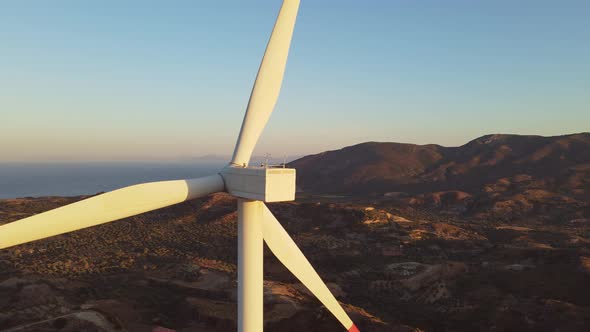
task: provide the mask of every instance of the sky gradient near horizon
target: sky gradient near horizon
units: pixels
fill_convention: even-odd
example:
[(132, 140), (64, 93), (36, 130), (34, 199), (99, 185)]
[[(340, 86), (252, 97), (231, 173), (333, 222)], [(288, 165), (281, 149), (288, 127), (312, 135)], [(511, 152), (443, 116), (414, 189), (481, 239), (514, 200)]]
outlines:
[[(298, 155), (320, 152), (366, 141), (389, 141), (457, 146), (484, 134), (499, 133), (554, 135), (590, 131), (590, 1), (507, 1), (430, 0), (414, 1), (302, 0), (282, 93), (276, 109), (258, 145), (255, 154)], [(209, 154), (231, 155), (253, 82), (280, 4), (280, 0), (173, 1), (115, 1), (87, 2), (59, 1), (1, 1), (0, 11), (0, 161), (174, 160)]]

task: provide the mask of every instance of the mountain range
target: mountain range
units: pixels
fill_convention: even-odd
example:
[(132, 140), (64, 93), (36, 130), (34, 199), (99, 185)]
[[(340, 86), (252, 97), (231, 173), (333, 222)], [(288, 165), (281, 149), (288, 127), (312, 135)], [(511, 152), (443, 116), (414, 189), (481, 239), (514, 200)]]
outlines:
[(298, 169), (298, 185), (305, 190), (326, 193), (353, 194), (381, 193), (401, 191), (411, 193), (419, 193), (448, 190), (459, 190), (473, 193), (486, 189), (487, 186), (506, 178), (527, 183), (532, 187), (539, 187), (579, 195), (589, 194), (583, 189), (588, 188), (590, 169), (590, 133), (576, 134), (550, 137), (494, 134), (483, 136), (458, 147), (446, 147), (434, 144), (421, 145), (398, 143), (369, 142), (304, 157), (290, 163), (289, 166)]
[(334, 194), (353, 197), (380, 199), (401, 207), (426, 208), (440, 212), (478, 217), (485, 220), (494, 219), (511, 220), (525, 218), (543, 219), (561, 222), (584, 220), (590, 217), (590, 132), (552, 137), (512, 135), (486, 135), (458, 147), (445, 147), (433, 144), (425, 145), (369, 142), (305, 157), (288, 164), (298, 170), (298, 186), (305, 194)]
[[(451, 331), (589, 331), (590, 308), (590, 276), (590, 133), (552, 137), (505, 135), (487, 135), (459, 147), (369, 142), (298, 159), (289, 165), (297, 168), (300, 192), (296, 201), (268, 204), (362, 331), (390, 332)], [(0, 330), (24, 332), (125, 331), (236, 331), (237, 227), (236, 198), (218, 193), (171, 207), (0, 251)], [(265, 248), (264, 277), (265, 331), (342, 331), (342, 327), (286, 268)], [(0, 199), (0, 224), (6, 223), (86, 198), (86, 196)]]

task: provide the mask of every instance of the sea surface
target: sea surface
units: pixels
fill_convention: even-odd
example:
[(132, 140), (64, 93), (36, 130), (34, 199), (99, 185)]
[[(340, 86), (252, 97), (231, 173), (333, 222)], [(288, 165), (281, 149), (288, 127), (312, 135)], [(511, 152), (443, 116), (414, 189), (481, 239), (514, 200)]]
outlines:
[(210, 175), (218, 172), (225, 163), (217, 162), (198, 162), (194, 163), (167, 164), (159, 163), (68, 163), (60, 164), (16, 163), (0, 164), (0, 199), (26, 197), (61, 196), (69, 196), (88, 195), (108, 191), (130, 185), (146, 182), (184, 179)]

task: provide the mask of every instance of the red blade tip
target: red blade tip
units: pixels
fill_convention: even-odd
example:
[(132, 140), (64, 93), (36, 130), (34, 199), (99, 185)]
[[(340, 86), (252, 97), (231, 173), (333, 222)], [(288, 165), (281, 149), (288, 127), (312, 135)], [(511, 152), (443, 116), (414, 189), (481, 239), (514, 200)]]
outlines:
[(358, 328), (357, 329), (356, 325), (353, 324), (351, 327), (352, 328), (349, 328), (348, 332), (360, 332)]

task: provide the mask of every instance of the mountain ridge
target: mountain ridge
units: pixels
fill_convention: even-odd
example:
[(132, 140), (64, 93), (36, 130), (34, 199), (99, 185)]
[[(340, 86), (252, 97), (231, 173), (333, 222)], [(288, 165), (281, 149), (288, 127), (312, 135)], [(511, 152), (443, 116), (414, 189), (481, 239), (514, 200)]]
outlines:
[(390, 191), (406, 191), (412, 193), (419, 193), (443, 190), (460, 190), (473, 193), (482, 190), (485, 185), (506, 177), (512, 177), (518, 175), (528, 175), (535, 179), (547, 182), (544, 187), (560, 188), (570, 192), (580, 191), (589, 179), (585, 164), (590, 164), (590, 133), (583, 133), (555, 136), (500, 134), (484, 135), (457, 147), (447, 147), (435, 144), (422, 145), (406, 143), (384, 142), (366, 142), (301, 158), (288, 164), (298, 170), (298, 185), (306, 191), (326, 193), (339, 193), (362, 194), (373, 193), (380, 194)]

